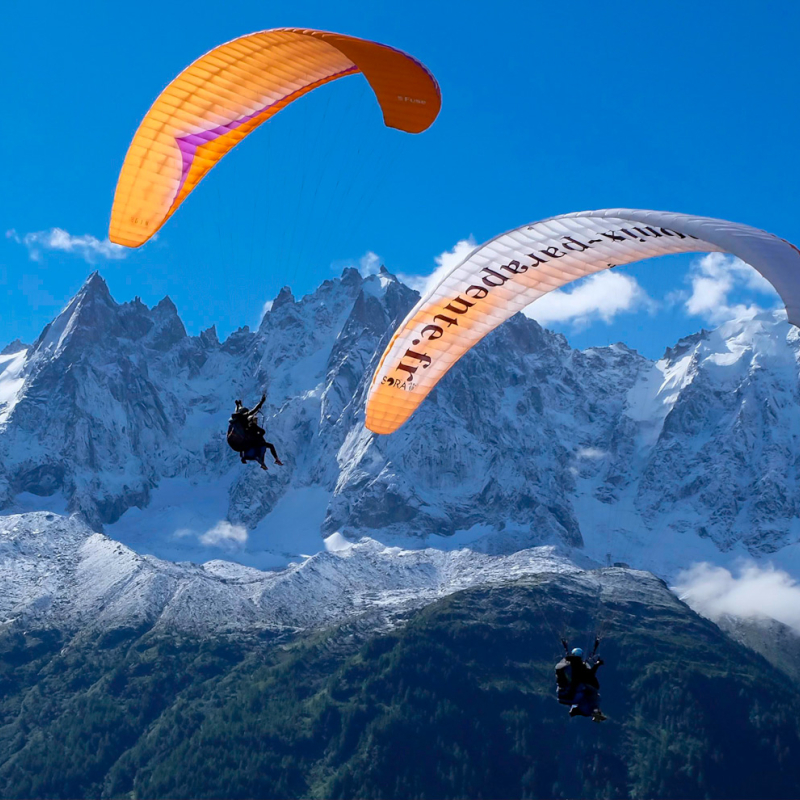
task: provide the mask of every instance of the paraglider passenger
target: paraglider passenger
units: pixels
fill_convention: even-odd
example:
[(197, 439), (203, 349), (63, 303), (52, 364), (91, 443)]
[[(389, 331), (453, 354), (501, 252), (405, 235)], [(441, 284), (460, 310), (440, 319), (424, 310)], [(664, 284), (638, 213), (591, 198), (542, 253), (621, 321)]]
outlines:
[(570, 717), (579, 716), (591, 717), (594, 722), (600, 722), (606, 719), (599, 707), (599, 683), (596, 676), (597, 669), (605, 663), (593, 653), (588, 659), (584, 660), (582, 648), (577, 647), (570, 651), (565, 643), (566, 656), (556, 665), (557, 694), (558, 702), (570, 706)]
[(255, 459), (264, 471), (268, 469), (264, 461), (267, 450), (271, 452), (275, 464), (282, 465), (277, 455), (274, 445), (264, 439), (265, 431), (258, 423), (258, 414), (267, 397), (263, 394), (261, 400), (253, 409), (249, 409), (243, 405), (241, 400), (235, 400), (235, 410), (230, 418), (227, 436), (227, 442), (232, 449), (240, 454), (242, 464)]

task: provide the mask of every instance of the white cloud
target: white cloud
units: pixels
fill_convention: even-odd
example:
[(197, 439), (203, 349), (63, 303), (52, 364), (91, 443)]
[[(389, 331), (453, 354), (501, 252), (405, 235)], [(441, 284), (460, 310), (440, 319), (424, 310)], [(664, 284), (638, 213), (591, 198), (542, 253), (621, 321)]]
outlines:
[(371, 251), (369, 251), (359, 260), (357, 268), (362, 275), (362, 276), (367, 277), (378, 273), (381, 265), (381, 259), (377, 254)]
[(380, 256), (372, 251), (368, 251), (355, 261), (353, 258), (331, 261), (331, 268), (337, 271), (348, 269), (355, 269), (365, 278), (378, 273), (382, 264)]
[(756, 304), (731, 303), (729, 296), (734, 291), (748, 290), (775, 297), (776, 293), (773, 287), (762, 275), (739, 259), (729, 255), (720, 253), (709, 253), (693, 263), (688, 275), (691, 291), (674, 292), (667, 301), (683, 303), (687, 314), (700, 317), (712, 324), (718, 324), (736, 318), (752, 316), (764, 310)]
[[(598, 319), (610, 323), (618, 313), (638, 311), (642, 308), (652, 311), (656, 305), (634, 278), (628, 275), (608, 271), (590, 277), (570, 291), (558, 290), (549, 293), (524, 310), (525, 314), (543, 324), (558, 322), (570, 322), (577, 326), (585, 326)], [(457, 242), (453, 248), (435, 257), (436, 268), (429, 276), (402, 274), (397, 275), (406, 285), (424, 295), (467, 258), (476, 248), (476, 241), (471, 236)]]
[(577, 457), (582, 459), (597, 460), (604, 458), (608, 455), (608, 452), (592, 447), (578, 449), (576, 453)]
[(60, 228), (53, 228), (47, 231), (40, 231), (20, 235), (13, 229), (6, 231), (6, 237), (27, 248), (30, 259), (34, 261), (41, 261), (44, 252), (49, 251), (63, 252), (78, 255), (91, 265), (101, 258), (115, 260), (124, 259), (128, 254), (130, 249), (111, 243), (108, 239), (100, 240), (90, 234), (75, 236)]
[(267, 300), (264, 304), (262, 310), (260, 318), (259, 323), (263, 321), (264, 317), (271, 311), (274, 301), (275, 300)]
[(350, 259), (336, 260), (331, 263), (331, 267), (338, 271), (349, 268), (354, 268), (365, 278), (378, 274), (380, 269), (383, 265), (381, 257), (373, 251), (368, 251), (357, 260)]
[(215, 546), (222, 546), (233, 547), (244, 545), (249, 537), (247, 531), (243, 526), (235, 525), (223, 520), (218, 523), (199, 537), (200, 541), (204, 544)]
[(726, 569), (703, 562), (695, 565), (680, 574), (674, 589), (687, 604), (700, 614), (714, 620), (726, 615), (748, 618), (769, 617), (782, 622), (800, 633), (800, 586), (791, 575), (772, 566), (760, 566), (754, 563), (746, 563), (740, 567), (738, 577)]
[(398, 275), (401, 281), (424, 296), (428, 290), (436, 285), (455, 267), (465, 260), (476, 247), (476, 241), (471, 237), (458, 241), (452, 249), (436, 256), (434, 260), (437, 266), (431, 274), (426, 276), (402, 274)]
[(577, 327), (584, 327), (598, 320), (609, 323), (620, 313), (637, 311), (643, 308), (652, 311), (655, 307), (655, 303), (632, 276), (622, 273), (607, 270), (587, 277), (570, 291), (561, 289), (552, 291), (537, 300), (525, 309), (522, 313), (543, 325), (568, 322)]
[(176, 531), (175, 536), (180, 537), (196, 536), (202, 544), (232, 550), (240, 550), (247, 541), (249, 532), (242, 526), (234, 525), (225, 520), (221, 520), (205, 532), (200, 534), (190, 528), (183, 528)]

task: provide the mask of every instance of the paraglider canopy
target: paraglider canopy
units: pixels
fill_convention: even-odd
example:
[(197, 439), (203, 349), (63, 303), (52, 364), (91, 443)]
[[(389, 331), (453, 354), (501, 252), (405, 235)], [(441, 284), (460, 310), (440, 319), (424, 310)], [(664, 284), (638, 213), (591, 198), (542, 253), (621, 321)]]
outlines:
[(339, 78), (362, 72), (374, 91), (388, 126), (413, 134), (426, 130), (438, 115), (441, 104), (440, 88), (431, 74), (418, 60), (403, 52), (372, 41), (317, 30), (282, 28), (249, 34), (216, 47), (190, 65), (163, 90), (141, 123), (128, 150), (117, 184), (109, 230), (111, 242), (137, 248), (155, 234), (214, 165), (241, 140), (291, 102), (314, 89)]
[(789, 322), (800, 327), (800, 250), (788, 242), (762, 230), (722, 220), (673, 213), (624, 209), (612, 209), (563, 215), (513, 229), (480, 246), (452, 270), (417, 303), (394, 334), (373, 377), (367, 401), (366, 426), (375, 433), (388, 434), (400, 428), (438, 382), (459, 359), (493, 329), (544, 294), (580, 278), (613, 267), (667, 254), (716, 251), (734, 254), (760, 272), (776, 289), (786, 305)]

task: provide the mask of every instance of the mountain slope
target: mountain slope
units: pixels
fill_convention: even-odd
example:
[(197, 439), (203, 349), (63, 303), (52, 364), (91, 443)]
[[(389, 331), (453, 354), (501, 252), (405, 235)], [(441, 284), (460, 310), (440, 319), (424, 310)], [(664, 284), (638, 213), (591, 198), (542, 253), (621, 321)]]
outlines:
[(55, 626), (64, 631), (86, 635), (122, 628), (152, 627), (157, 630), (191, 634), (315, 628), (364, 618), (374, 627), (385, 627), (410, 609), (418, 608), (466, 587), (503, 582), (511, 577), (549, 572), (578, 573), (581, 569), (550, 546), (520, 551), (501, 557), (460, 550), (445, 552), (435, 549), (403, 551), (366, 538), (352, 545), (340, 536), (329, 536), (323, 550), (283, 570), (264, 572), (226, 561), (209, 561), (202, 565), (169, 562), (138, 553), (102, 534), (95, 533), (80, 521), (43, 513), (0, 517), (0, 574), (4, 591), (0, 597), (0, 624), (27, 627)]
[[(35, 510), (77, 514), (96, 530), (105, 530), (140, 553), (176, 560), (229, 559), (260, 568), (276, 568), (321, 550), (323, 537), (337, 532), (353, 540), (365, 536), (409, 548), (430, 544), (447, 549), (462, 541), (486, 553), (505, 553), (545, 544), (581, 551), (598, 563), (621, 560), (668, 577), (695, 560), (731, 561), (740, 556), (768, 557), (800, 575), (800, 490), (796, 479), (800, 455), (800, 401), (797, 332), (771, 313), (740, 320), (682, 341), (654, 363), (621, 345), (580, 351), (521, 315), (512, 319), (479, 344), (445, 378), (407, 425), (392, 437), (376, 437), (363, 427), (363, 402), (378, 354), (417, 295), (385, 271), (367, 278), (348, 270), (300, 301), (282, 289), (257, 331), (239, 330), (220, 344), (213, 328), (196, 337), (188, 336), (169, 298), (149, 310), (138, 300), (118, 305), (96, 273), (30, 348), (18, 344), (0, 357), (0, 503), (7, 513)], [(253, 402), (264, 388), (269, 393), (264, 425), (287, 466), (265, 473), (240, 465), (223, 438), (234, 397)]]
[[(765, 558), (800, 576), (797, 472), (800, 456), (797, 334), (775, 315), (747, 318), (683, 340), (654, 363), (620, 344), (580, 352), (527, 318), (515, 316), (455, 366), (405, 427), (392, 437), (375, 437), (363, 427), (364, 400), (376, 358), (416, 295), (385, 271), (367, 278), (348, 270), (300, 301), (282, 289), (256, 332), (243, 328), (221, 343), (213, 329), (188, 337), (173, 304), (116, 303), (96, 273), (31, 347), (16, 341), (0, 354), (0, 731), (0, 784), (3, 796), (570, 797), (796, 797), (800, 788), (793, 765), (800, 754), (800, 696), (787, 654), (796, 638), (784, 630), (729, 621), (722, 630), (694, 614), (653, 575), (627, 568), (595, 569), (610, 559), (671, 577), (694, 561), (730, 563), (743, 556)], [(568, 718), (552, 697), (552, 670), (563, 634), (580, 644), (603, 632), (603, 706), (612, 719), (602, 726)], [(265, 473), (242, 466), (224, 442), (226, 422), (236, 396), (250, 402), (268, 390), (265, 426), (287, 466)]]
[[(172, 635), (130, 626), (83, 640), (52, 628), (0, 633), (3, 697), (0, 703), (0, 784), (4, 797), (232, 796), (333, 797), (796, 797), (800, 787), (794, 766), (800, 753), (800, 693), (761, 658), (737, 646), (712, 624), (696, 616), (652, 576), (614, 569), (568, 575), (547, 574), (491, 588), (475, 588), (441, 599), (378, 637), (352, 623), (310, 636), (270, 631), (244, 637)], [(553, 665), (560, 649), (553, 629), (580, 642), (598, 621), (608, 630), (601, 650), (607, 662), (601, 671), (603, 706), (610, 719), (601, 725), (569, 717), (553, 696)]]

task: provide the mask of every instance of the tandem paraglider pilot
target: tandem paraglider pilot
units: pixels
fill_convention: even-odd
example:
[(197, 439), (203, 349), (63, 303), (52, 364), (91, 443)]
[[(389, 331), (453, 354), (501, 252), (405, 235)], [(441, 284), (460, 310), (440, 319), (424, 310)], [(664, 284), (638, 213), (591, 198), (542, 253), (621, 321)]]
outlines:
[(265, 431), (258, 423), (258, 415), (266, 399), (266, 395), (262, 395), (261, 401), (251, 410), (242, 405), (242, 401), (237, 399), (235, 403), (235, 410), (230, 418), (227, 434), (227, 441), (230, 447), (239, 454), (242, 462), (257, 461), (263, 470), (268, 470), (264, 460), (267, 450), (270, 451), (276, 465), (283, 465), (277, 455), (274, 445), (264, 439)]
[(599, 642), (595, 642), (594, 652), (584, 661), (583, 651), (579, 646), (570, 651), (567, 642), (562, 640), (566, 655), (555, 665), (558, 703), (570, 706), (569, 717), (581, 716), (588, 717), (597, 722), (601, 722), (607, 718), (599, 709), (599, 683), (596, 676), (597, 669), (605, 662), (595, 655)]

